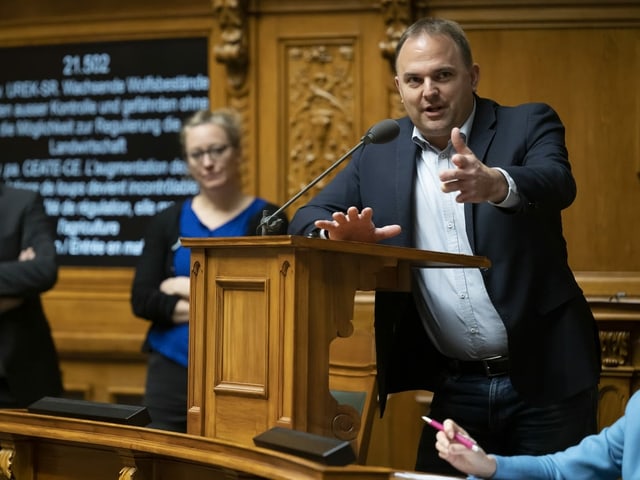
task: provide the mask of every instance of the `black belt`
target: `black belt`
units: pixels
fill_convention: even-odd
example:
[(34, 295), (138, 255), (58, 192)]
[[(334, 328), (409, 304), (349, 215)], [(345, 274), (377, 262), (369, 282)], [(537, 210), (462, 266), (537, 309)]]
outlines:
[(508, 356), (497, 356), (481, 360), (471, 361), (463, 361), (453, 359), (449, 360), (449, 370), (455, 374), (468, 374), (485, 375), (488, 377), (492, 377), (506, 375), (509, 373), (509, 360)]

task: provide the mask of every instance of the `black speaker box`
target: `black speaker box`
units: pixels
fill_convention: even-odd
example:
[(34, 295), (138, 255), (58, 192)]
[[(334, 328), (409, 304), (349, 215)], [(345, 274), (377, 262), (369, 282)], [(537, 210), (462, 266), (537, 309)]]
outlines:
[(356, 457), (350, 442), (304, 432), (278, 427), (274, 427), (252, 438), (255, 444), (260, 447), (271, 449), (298, 456), (332, 466), (344, 466), (355, 461)]
[(68, 417), (136, 426), (146, 426), (152, 421), (146, 407), (129, 405), (104, 403), (81, 400), (52, 397), (44, 397), (28, 406), (28, 412), (47, 415)]

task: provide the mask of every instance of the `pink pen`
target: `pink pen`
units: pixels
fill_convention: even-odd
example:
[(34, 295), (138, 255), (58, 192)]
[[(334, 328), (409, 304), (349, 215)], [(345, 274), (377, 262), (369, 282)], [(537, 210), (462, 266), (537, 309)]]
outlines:
[[(473, 451), (477, 452), (481, 450), (478, 445), (470, 439), (463, 435), (456, 432), (454, 436), (455, 439), (462, 444)], [(427, 416), (422, 416), (422, 419), (437, 430), (443, 431), (444, 429), (443, 425), (439, 421), (434, 420)]]

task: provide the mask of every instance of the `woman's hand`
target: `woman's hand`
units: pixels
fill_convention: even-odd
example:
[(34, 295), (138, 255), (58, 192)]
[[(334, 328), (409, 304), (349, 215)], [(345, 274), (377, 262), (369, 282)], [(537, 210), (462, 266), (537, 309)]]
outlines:
[(495, 460), (492, 456), (488, 455), (481, 449), (478, 451), (474, 451), (454, 439), (455, 433), (459, 433), (471, 439), (468, 433), (458, 425), (452, 419), (448, 419), (443, 422), (444, 430), (436, 433), (436, 448), (441, 458), (447, 461), (455, 468), (467, 474), (482, 478), (490, 478), (495, 474), (496, 468), (496, 464)]
[(168, 295), (176, 295), (188, 301), (190, 293), (190, 277), (184, 276), (179, 276), (175, 277), (170, 277), (166, 279), (161, 283), (160, 287), (160, 291)]
[(173, 322), (177, 324), (182, 323), (187, 323), (189, 320), (189, 311), (190, 277), (185, 276), (169, 277), (163, 281), (160, 286), (160, 291), (168, 295), (176, 295), (180, 297), (175, 306), (172, 317)]

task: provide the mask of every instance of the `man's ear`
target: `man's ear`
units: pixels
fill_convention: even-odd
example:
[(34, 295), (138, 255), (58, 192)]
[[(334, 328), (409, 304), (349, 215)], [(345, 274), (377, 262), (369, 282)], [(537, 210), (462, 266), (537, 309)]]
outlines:
[(472, 89), (474, 93), (477, 93), (478, 83), (479, 85), (480, 73), (480, 68), (478, 64), (474, 64), (471, 69), (470, 73), (471, 79), (471, 83)]
[(400, 87), (399, 83), (399, 79), (397, 75), (394, 78), (394, 82), (401, 99), (401, 103), (405, 102), (404, 101)]

